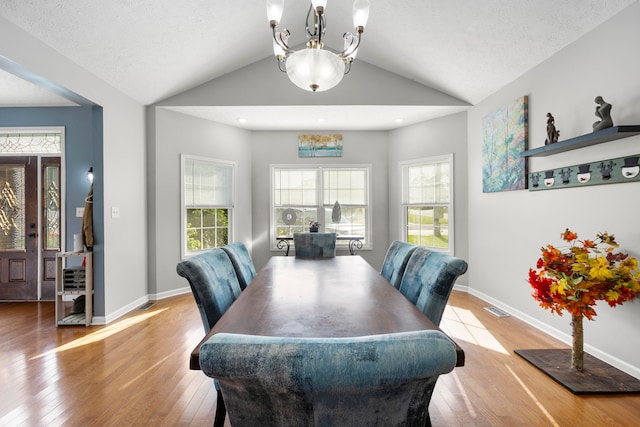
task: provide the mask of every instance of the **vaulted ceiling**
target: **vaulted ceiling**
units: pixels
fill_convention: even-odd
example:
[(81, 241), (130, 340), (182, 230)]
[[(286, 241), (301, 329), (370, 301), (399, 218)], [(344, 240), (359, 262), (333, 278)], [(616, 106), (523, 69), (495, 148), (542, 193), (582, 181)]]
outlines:
[[(0, 4), (0, 15), (143, 105), (149, 105), (271, 56), (271, 32), (267, 22), (265, 0), (3, 0)], [(439, 91), (470, 105), (481, 101), (637, 0), (535, 0), (448, 0), (371, 0), (371, 14), (354, 67), (364, 62)], [(68, 101), (0, 69), (0, 106), (70, 105)], [(351, 31), (351, 0), (329, 0), (326, 8), (327, 24), (326, 45), (333, 50), (340, 49), (342, 32)], [(276, 129), (284, 116), (291, 121), (298, 114), (315, 115), (299, 119), (316, 121), (318, 113), (302, 108), (284, 113), (280, 108), (247, 107), (232, 115), (248, 117), (254, 128)], [(309, 5), (307, 0), (288, 0), (280, 25), (291, 30), (290, 46), (305, 43), (304, 22)], [(332, 128), (346, 130), (356, 121), (362, 126), (377, 119), (375, 114), (359, 113), (358, 106), (350, 106), (349, 121), (344, 123), (344, 109), (325, 106), (322, 114), (328, 115)], [(409, 122), (449, 113), (451, 108), (396, 106), (392, 116), (411, 115)], [(215, 120), (233, 122), (231, 116), (218, 107), (203, 115)]]

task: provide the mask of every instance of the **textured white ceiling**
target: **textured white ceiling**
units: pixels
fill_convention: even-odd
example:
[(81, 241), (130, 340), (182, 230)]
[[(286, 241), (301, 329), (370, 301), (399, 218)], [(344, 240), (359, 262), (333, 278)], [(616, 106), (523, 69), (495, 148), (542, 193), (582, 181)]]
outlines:
[[(70, 59), (143, 104), (148, 105), (270, 56), (271, 44), (264, 0), (1, 0), (0, 14)], [(470, 103), (476, 104), (637, 0), (447, 0), (371, 0), (371, 14), (358, 55), (359, 59)], [(308, 123), (317, 123), (318, 110), (303, 108), (285, 112), (275, 108), (245, 109), (225, 118), (219, 109), (200, 109), (185, 112), (243, 127), (273, 129), (282, 128), (300, 113)], [(326, 45), (338, 49), (342, 33), (351, 29), (351, 0), (328, 0)], [(17, 83), (0, 71), (0, 105), (22, 104), (55, 103), (61, 99), (46, 100), (42, 93)], [(282, 25), (292, 31), (291, 46), (305, 42), (303, 23), (309, 3), (303, 0), (285, 2)], [(339, 127), (345, 116), (333, 112), (333, 129), (356, 127), (379, 125), (378, 114), (354, 108), (345, 127)], [(441, 115), (431, 107), (407, 109), (398, 105), (387, 116), (405, 115), (405, 123)], [(238, 116), (247, 117), (252, 125), (234, 122)]]

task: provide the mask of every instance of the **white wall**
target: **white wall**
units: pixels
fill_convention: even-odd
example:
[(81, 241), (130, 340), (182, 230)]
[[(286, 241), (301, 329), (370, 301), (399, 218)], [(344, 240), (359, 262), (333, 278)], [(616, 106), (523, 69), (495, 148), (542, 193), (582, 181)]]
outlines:
[[(340, 90), (312, 94), (297, 88), (288, 81), (277, 68), (271, 56), (190, 90), (159, 102), (156, 106), (259, 105), (447, 105), (463, 107), (468, 104), (440, 92), (363, 62), (358, 63), (340, 85)], [(389, 210), (387, 197), (389, 188), (387, 180), (388, 132), (342, 132), (340, 128), (322, 133), (343, 133), (344, 157), (336, 159), (301, 159), (297, 157), (297, 134), (308, 132), (302, 128), (299, 132), (273, 132), (255, 131), (251, 133), (252, 170), (253, 258), (257, 268), (263, 266), (272, 255), (280, 255), (282, 251), (271, 251), (267, 234), (269, 225), (269, 164), (318, 164), (322, 163), (345, 164), (372, 164), (373, 250), (364, 250), (359, 253), (373, 266), (380, 268), (389, 244), (388, 219)]]
[(180, 154), (186, 154), (222, 160), (235, 161), (237, 165), (233, 229), (234, 234), (231, 240), (244, 242), (251, 251), (252, 235), (251, 217), (252, 213), (251, 198), (251, 155), (250, 132), (209, 121), (174, 112), (162, 107), (149, 107), (150, 123), (149, 154), (149, 293), (156, 297), (165, 297), (189, 289), (187, 281), (176, 274), (176, 264), (181, 260), (180, 209), (181, 204), (180, 179)]
[[(94, 165), (98, 173), (101, 169), (104, 188), (104, 306), (105, 316), (94, 317), (94, 323), (108, 322), (130, 310), (132, 303), (147, 297), (146, 259), (146, 225), (145, 130), (144, 107), (83, 69), (0, 16), (0, 55), (55, 83), (76, 93), (103, 107), (103, 165)], [(120, 208), (121, 217), (113, 220), (110, 214), (112, 205)]]
[[(449, 154), (454, 154), (454, 255), (468, 261), (468, 233), (467, 226), (468, 222), (467, 187), (467, 113), (460, 113), (391, 131), (388, 146), (389, 178), (389, 226), (390, 242), (397, 239), (402, 240), (401, 231), (402, 223), (401, 206), (402, 202), (401, 185), (401, 170), (399, 162)], [(468, 284), (467, 275), (463, 275), (457, 281), (458, 286)]]
[[(553, 315), (540, 307), (531, 296), (532, 290), (527, 281), (528, 269), (535, 266), (540, 247), (548, 243), (561, 244), (560, 235), (567, 227), (577, 232), (580, 238), (594, 238), (597, 232), (606, 231), (614, 233), (623, 250), (640, 257), (640, 228), (638, 222), (640, 182), (530, 192), (522, 191), (482, 194), (481, 120), (485, 115), (523, 95), (529, 96), (529, 148), (543, 147), (546, 136), (546, 112), (552, 112), (562, 140), (592, 132), (591, 124), (596, 121), (594, 97), (600, 95), (613, 105), (612, 114), (615, 125), (640, 125), (640, 57), (637, 53), (637, 43), (640, 38), (640, 4), (636, 3), (615, 17), (470, 110), (468, 115), (469, 203), (469, 282), (473, 292), (490, 299), (510, 311), (570, 342), (570, 317)], [(598, 304), (596, 321), (585, 323), (585, 349), (589, 352), (640, 378), (640, 366), (637, 355), (640, 351), (640, 301), (634, 301), (612, 309), (605, 303)], [(636, 136), (546, 157), (530, 158), (529, 171), (539, 171), (640, 153), (640, 137)]]
[(270, 193), (270, 164), (318, 165), (323, 164), (342, 165), (371, 164), (371, 181), (372, 237), (373, 249), (357, 251), (372, 265), (380, 270), (388, 245), (388, 183), (386, 149), (388, 136), (387, 132), (346, 132), (334, 131), (325, 133), (341, 133), (343, 137), (343, 157), (335, 158), (298, 158), (298, 134), (307, 132), (253, 132), (252, 137), (252, 165), (253, 172), (252, 195), (254, 242), (253, 258), (256, 268), (261, 268), (271, 256), (282, 255), (282, 250), (270, 251), (269, 227)]

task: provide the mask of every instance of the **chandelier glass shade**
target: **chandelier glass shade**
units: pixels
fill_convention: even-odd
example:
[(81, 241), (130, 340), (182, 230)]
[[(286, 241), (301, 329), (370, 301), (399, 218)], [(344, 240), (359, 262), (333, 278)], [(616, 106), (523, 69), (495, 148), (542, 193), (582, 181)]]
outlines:
[(267, 0), (267, 15), (273, 35), (273, 49), (280, 70), (287, 73), (290, 80), (297, 86), (307, 91), (318, 92), (328, 90), (336, 86), (349, 71), (357, 53), (363, 31), (368, 19), (370, 5), (369, 0), (355, 0), (353, 7), (353, 19), (356, 35), (349, 32), (343, 34), (344, 48), (342, 52), (336, 53), (324, 48), (323, 38), (325, 31), (325, 20), (324, 16), (327, 0), (312, 0), (306, 19), (306, 33), (308, 40), (305, 49), (295, 51), (289, 48), (288, 41), (290, 33), (287, 29), (279, 30), (278, 25), (281, 18), (284, 6), (284, 0)]

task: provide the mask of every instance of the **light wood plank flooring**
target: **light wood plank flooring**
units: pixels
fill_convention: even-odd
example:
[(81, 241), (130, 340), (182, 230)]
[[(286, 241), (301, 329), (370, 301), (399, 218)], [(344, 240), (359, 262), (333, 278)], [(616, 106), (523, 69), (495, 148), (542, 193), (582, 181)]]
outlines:
[[(212, 426), (215, 405), (215, 394), (211, 380), (198, 371), (188, 370), (188, 355), (204, 334), (193, 296), (186, 294), (159, 301), (148, 310), (136, 310), (107, 326), (82, 327), (78, 326), (54, 327), (54, 303), (0, 303), (0, 426)], [(465, 293), (454, 291), (441, 325), (466, 351), (466, 365), (439, 379), (430, 407), (433, 426), (640, 426), (640, 395), (578, 397), (570, 393), (513, 353), (518, 348), (563, 348), (562, 344), (512, 317), (498, 318), (483, 309), (487, 304)]]

